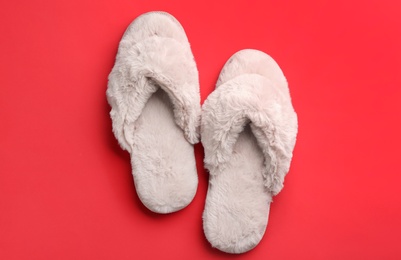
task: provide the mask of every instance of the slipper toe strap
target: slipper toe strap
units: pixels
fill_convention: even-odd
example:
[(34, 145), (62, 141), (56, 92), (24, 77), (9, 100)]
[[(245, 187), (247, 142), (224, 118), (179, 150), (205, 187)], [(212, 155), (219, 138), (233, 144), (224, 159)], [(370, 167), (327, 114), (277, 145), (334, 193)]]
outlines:
[(219, 86), (208, 98), (203, 105), (201, 129), (202, 135), (202, 142), (205, 149), (205, 165), (211, 174), (217, 174), (225, 169), (225, 164), (230, 160), (234, 147), (239, 135), (248, 123), (263, 153), (265, 161), (264, 175), (265, 187), (274, 195), (278, 194), (283, 187), (284, 178), (289, 169), (297, 132), (297, 117), (292, 106), (289, 93), (281, 90), (270, 80), (260, 75), (252, 74), (246, 74), (237, 77)]
[(133, 134), (135, 130), (135, 123), (142, 111), (145, 105), (154, 92), (161, 88), (167, 93), (174, 107), (174, 118), (177, 125), (183, 130), (185, 138), (192, 144), (198, 143), (199, 139), (200, 109), (200, 101), (198, 72), (189, 45), (185, 45), (171, 38), (166, 38), (154, 36), (133, 45), (124, 55), (117, 55), (116, 62), (109, 76), (107, 95), (109, 103), (112, 108), (110, 113), (113, 123), (113, 131), (122, 148), (130, 151), (133, 145)]

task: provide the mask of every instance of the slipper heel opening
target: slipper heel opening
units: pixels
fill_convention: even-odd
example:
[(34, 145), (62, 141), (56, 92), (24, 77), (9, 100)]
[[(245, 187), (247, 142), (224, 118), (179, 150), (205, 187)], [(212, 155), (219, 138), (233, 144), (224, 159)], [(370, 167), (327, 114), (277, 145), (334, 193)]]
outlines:
[(137, 121), (135, 135), (132, 137), (135, 144), (132, 154), (132, 161), (135, 185), (137, 190), (138, 195), (144, 205), (153, 212), (162, 213), (169, 213), (177, 211), (188, 205), (192, 200), (196, 192), (198, 180), (196, 170), (193, 146), (187, 142), (183, 134), (183, 130), (175, 124), (172, 104), (166, 92), (159, 88), (151, 97), (146, 104), (140, 116)]
[(231, 253), (243, 253), (248, 251), (255, 247), (260, 241), (264, 235), (268, 220), (269, 211), (269, 207), (271, 200), (271, 195), (266, 190), (263, 184), (263, 179), (264, 159), (263, 154), (248, 124), (239, 136), (234, 148), (232, 156), (222, 172), (214, 176), (210, 176), (210, 183), (206, 203), (204, 215), (204, 229), (206, 237), (213, 247), (215, 247), (224, 252)]

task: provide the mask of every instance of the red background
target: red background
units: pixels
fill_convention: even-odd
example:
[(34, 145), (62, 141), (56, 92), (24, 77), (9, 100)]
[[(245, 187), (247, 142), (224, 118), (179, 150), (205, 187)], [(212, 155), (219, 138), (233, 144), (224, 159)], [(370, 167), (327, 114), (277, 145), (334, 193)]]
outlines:
[[(32, 1), (3, 1), (0, 5), (0, 121), (0, 259), (154, 259), (158, 257), (170, 259), (316, 259), (401, 259), (401, 173), (400, 169), (401, 123), (401, 0), (355, 1), (195, 1), (134, 1), (122, 0), (106, 1), (36, 0)], [(138, 15), (151, 10), (164, 10), (174, 15), (185, 27), (199, 69), (202, 103), (214, 87), (215, 81), (225, 61), (235, 52), (244, 48), (256, 48), (268, 53), (278, 61), (288, 79), (294, 105), (299, 117), (299, 133), (292, 165), (283, 190), (272, 204), (269, 224), (263, 240), (253, 251), (240, 256), (225, 254), (211, 248), (203, 235), (201, 214), (203, 210), (208, 178), (202, 164), (203, 149), (200, 144), (195, 147), (199, 178), (199, 187), (194, 201), (182, 211), (167, 215), (159, 215), (149, 212), (140, 202), (136, 195), (130, 169), (129, 155), (120, 149), (112, 133), (106, 98), (107, 77), (113, 65), (119, 41), (128, 24)]]

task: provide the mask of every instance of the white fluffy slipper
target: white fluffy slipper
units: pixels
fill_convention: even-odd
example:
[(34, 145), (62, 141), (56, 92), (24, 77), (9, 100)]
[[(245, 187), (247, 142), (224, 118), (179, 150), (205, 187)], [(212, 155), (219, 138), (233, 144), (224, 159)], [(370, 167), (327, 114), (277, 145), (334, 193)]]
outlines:
[(297, 133), (297, 117), (292, 105), (286, 80), (281, 70), (275, 61), (265, 53), (254, 50), (242, 50), (233, 55), (224, 66), (219, 77), (215, 90), (206, 100), (202, 109), (201, 134), (202, 143), (205, 149), (205, 166), (210, 172), (208, 192), (203, 217), (203, 226), (206, 237), (212, 246), (229, 253), (242, 253), (250, 250), (256, 246), (262, 238), (266, 229), (271, 200), (273, 196), (279, 193), (283, 187), (284, 178), (289, 169)]
[(163, 12), (151, 12), (142, 15), (135, 19), (128, 27), (120, 42), (114, 66), (109, 76), (107, 95), (108, 101), (112, 108), (110, 115), (112, 119), (113, 131), (121, 147), (129, 152), (131, 156), (132, 171), (137, 194), (144, 205), (153, 212), (162, 213), (168, 213), (180, 210), (191, 202), (196, 192), (198, 182), (193, 145), (199, 141), (200, 105), (199, 83), (196, 65), (184, 30), (178, 21), (172, 16)]

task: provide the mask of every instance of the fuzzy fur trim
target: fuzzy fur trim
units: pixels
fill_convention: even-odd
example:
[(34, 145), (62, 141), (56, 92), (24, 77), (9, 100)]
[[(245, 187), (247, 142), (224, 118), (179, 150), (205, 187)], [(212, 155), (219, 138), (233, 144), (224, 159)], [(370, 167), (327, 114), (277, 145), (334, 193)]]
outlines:
[(122, 148), (131, 152), (136, 124), (137, 120), (149, 98), (156, 92), (159, 87), (167, 93), (173, 105), (175, 122), (183, 131), (188, 142), (195, 145), (199, 140), (200, 106), (199, 84), (197, 68), (186, 36), (180, 24), (173, 17), (162, 12), (158, 13), (152, 12), (138, 17), (127, 29), (120, 43), (115, 64), (109, 76), (107, 95), (108, 101), (112, 108), (110, 114), (113, 124), (113, 131)]
[[(216, 90), (208, 97), (203, 106), (201, 129), (202, 142), (205, 149), (205, 166), (209, 171), (211, 175), (216, 175), (223, 170), (232, 157), (233, 148), (238, 138), (239, 134), (243, 131), (248, 122), (264, 155), (265, 164), (264, 177), (265, 187), (274, 195), (278, 194), (283, 187), (284, 179), (289, 169), (297, 133), (297, 117), (291, 103), (291, 99), (288, 90), (287, 83), (281, 70), (271, 57), (261, 52), (250, 50), (245, 50), (234, 55), (232, 59), (227, 62), (219, 78)], [(261, 57), (259, 63), (253, 59), (253, 67), (246, 63), (248, 55)]]

